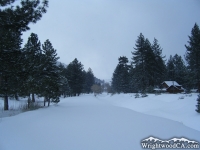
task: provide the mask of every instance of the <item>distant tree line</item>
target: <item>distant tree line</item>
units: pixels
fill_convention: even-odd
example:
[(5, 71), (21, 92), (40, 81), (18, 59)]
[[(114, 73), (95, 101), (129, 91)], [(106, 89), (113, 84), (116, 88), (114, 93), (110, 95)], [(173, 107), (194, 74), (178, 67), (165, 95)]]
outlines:
[(5, 9), (0, 9), (0, 96), (4, 98), (4, 110), (9, 110), (8, 97), (15, 97), (17, 100), (19, 96), (27, 96), (30, 102), (35, 102), (35, 95), (39, 96), (44, 97), (44, 106), (47, 101), (48, 105), (52, 102), (58, 103), (60, 95), (67, 96), (77, 96), (83, 93), (88, 93), (92, 92), (91, 88), (94, 83), (94, 76), (92, 71), (89, 67), (88, 71), (84, 71), (83, 66), (76, 58), (67, 66), (58, 63), (59, 56), (58, 58), (56, 51), (48, 38), (42, 45), (40, 41), (37, 34), (33, 33), (32, 32), (26, 43), (23, 48), (21, 47), (22, 41), (21, 36), (23, 32), (29, 30), (29, 23), (35, 23), (40, 20), (43, 14), (45, 13), (48, 6), (48, 0), (43, 0), (42, 2), (38, 1), (31, 0), (21, 1), (21, 5), (14, 7), (10, 5), (16, 1), (14, 0), (5, 0), (0, 2), (0, 6), (6, 6)]
[(200, 31), (199, 27), (196, 23), (192, 29), (191, 34), (189, 37), (188, 45), (185, 45), (186, 49), (185, 59), (186, 63), (184, 61), (182, 57), (177, 54), (171, 56), (166, 62), (166, 57), (162, 53), (162, 49), (158, 42), (158, 41), (155, 37), (153, 43), (149, 43), (151, 42), (141, 33), (138, 37), (134, 49), (132, 53), (132, 58), (130, 62), (127, 57), (123, 56), (119, 57), (119, 62), (114, 71), (111, 85), (113, 92), (122, 93), (120, 92), (127, 93), (138, 92), (142, 93), (151, 92), (155, 87), (159, 88), (162, 82), (166, 80), (172, 80), (176, 81), (180, 84), (189, 92), (193, 88), (200, 90)]

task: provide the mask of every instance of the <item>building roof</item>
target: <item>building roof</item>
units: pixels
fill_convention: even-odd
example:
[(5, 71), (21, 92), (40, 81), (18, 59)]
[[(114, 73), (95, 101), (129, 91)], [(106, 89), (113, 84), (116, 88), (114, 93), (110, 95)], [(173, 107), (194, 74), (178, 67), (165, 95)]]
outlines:
[(169, 88), (171, 85), (178, 86), (182, 86), (180, 85), (175, 81), (165, 81), (161, 84), (166, 83), (168, 86)]

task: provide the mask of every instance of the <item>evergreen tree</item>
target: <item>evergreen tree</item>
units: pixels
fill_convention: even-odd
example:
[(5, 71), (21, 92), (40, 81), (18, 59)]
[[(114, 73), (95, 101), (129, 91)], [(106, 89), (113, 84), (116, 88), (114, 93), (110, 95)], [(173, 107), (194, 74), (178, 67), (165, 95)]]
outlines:
[(200, 58), (200, 31), (199, 26), (195, 23), (194, 27), (193, 27), (191, 32), (191, 36), (189, 36), (189, 38), (188, 45), (185, 45), (186, 49), (186, 57), (185, 57), (188, 64), (188, 68), (191, 73), (191, 78), (193, 82), (193, 86), (194, 84), (199, 90), (200, 92)]
[(75, 96), (78, 95), (78, 97), (81, 93), (83, 89), (84, 80), (83, 71), (83, 66), (80, 61), (79, 63), (78, 60), (75, 58), (67, 67), (67, 77), (68, 81), (71, 91), (71, 96)]
[(165, 76), (166, 68), (165, 63), (163, 59), (165, 58), (162, 54), (162, 50), (159, 44), (158, 45), (158, 40), (154, 38), (153, 44), (150, 43), (148, 39), (144, 37), (142, 33), (141, 33), (136, 41), (135, 48), (134, 47), (135, 51), (131, 53), (133, 54), (132, 61), (132, 68), (130, 71), (131, 82), (130, 80), (131, 87), (132, 88), (131, 90), (135, 92), (139, 91), (144, 93), (147, 91), (152, 91), (154, 87), (155, 87), (159, 86), (162, 81), (164, 80)]
[[(42, 46), (42, 48), (44, 55), (43, 60), (43, 64), (42, 62), (43, 68), (42, 75), (39, 81), (41, 82), (40, 87), (41, 95), (45, 97), (45, 101), (48, 101), (48, 107), (51, 99), (52, 102), (59, 102), (60, 92), (60, 88), (63, 83), (63, 78), (61, 78), (61, 73), (60, 75), (59, 69), (57, 65), (57, 61), (59, 58), (57, 55), (56, 51), (49, 40), (46, 40)], [(67, 82), (66, 80), (65, 82)]]
[(5, 6), (10, 4), (14, 2), (16, 0), (1, 0), (0, 5), (1, 6)]
[[(21, 5), (20, 6), (18, 5), (15, 7), (14, 8), (11, 4), (18, 0), (2, 0), (4, 1), (0, 1), (0, 6), (6, 6), (5, 9), (1, 9), (0, 12), (0, 28), (4, 30), (9, 30), (11, 29), (20, 32), (25, 31), (30, 29), (28, 25), (30, 24), (28, 23), (35, 23), (42, 18), (42, 14), (46, 13), (47, 10), (46, 9), (48, 6), (48, 0), (43, 0), (42, 5), (39, 0), (31, 0), (21, 1)], [(9, 5), (11, 6), (8, 6)]]
[(129, 65), (127, 64), (128, 62), (128, 58), (124, 56), (118, 59), (119, 61), (119, 63), (116, 68), (113, 74), (112, 83), (112, 87), (114, 91), (118, 93), (122, 92), (126, 93), (129, 92)]
[(176, 54), (172, 57), (170, 54), (170, 57), (167, 63), (167, 75), (166, 79), (171, 81), (175, 81), (182, 85), (185, 83), (187, 70), (186, 71), (186, 67), (182, 58), (182, 57)]
[(133, 66), (130, 67), (129, 76), (129, 82), (130, 80), (129, 85), (129, 91), (132, 93), (137, 93), (138, 92), (139, 82), (137, 82), (137, 78), (138, 78), (136, 70)]
[(118, 64), (114, 71), (112, 79), (112, 85), (111, 83), (112, 88), (114, 91), (115, 92), (120, 93), (121, 91), (120, 86), (120, 82), (119, 82), (121, 77), (119, 76), (121, 72), (119, 71), (121, 70), (119, 64)]
[(96, 82), (94, 82), (94, 75), (91, 68), (90, 67), (86, 73), (85, 71), (85, 78), (84, 87), (84, 91), (89, 94), (89, 93), (93, 92), (91, 90), (92, 85)]
[(136, 87), (134, 88), (141, 92), (144, 93), (149, 86), (153, 86), (154, 84), (153, 80), (154, 76), (153, 68), (155, 63), (155, 59), (154, 54), (151, 48), (151, 44), (148, 39), (144, 39), (146, 38), (141, 33), (136, 41), (135, 48), (134, 47), (135, 51), (131, 53), (133, 54), (132, 60), (132, 64), (135, 69), (135, 76), (134, 81), (136, 81), (135, 85)]
[(182, 58), (182, 57), (176, 54), (175, 55), (173, 58), (174, 68), (174, 80), (178, 82), (179, 84), (183, 85), (185, 83), (186, 71), (186, 67)]
[(70, 88), (68, 82), (66, 74), (67, 76), (67, 69), (64, 65), (60, 63), (58, 66), (59, 70), (59, 73), (61, 77), (61, 81), (60, 90), (61, 95), (63, 95), (65, 97), (70, 95)]
[(146, 89), (150, 87), (154, 87), (155, 85), (155, 75), (156, 73), (154, 72), (158, 72), (156, 70), (156, 65), (155, 56), (151, 47), (152, 47), (151, 44), (147, 38), (145, 41), (145, 49), (146, 47), (144, 61), (145, 62), (144, 64), (146, 83), (147, 81), (146, 85)]
[(37, 34), (31, 33), (30, 37), (29, 37), (27, 42), (25, 45), (23, 50), (24, 50), (25, 57), (24, 62), (24, 69), (27, 77), (24, 83), (25, 88), (26, 88), (28, 93), (26, 93), (30, 96), (31, 93), (32, 95), (32, 102), (35, 102), (35, 99), (34, 94), (37, 94), (40, 90), (40, 83), (38, 82), (41, 77), (41, 73), (42, 69), (41, 67), (42, 59), (42, 53), (41, 44), (38, 38)]
[(42, 2), (42, 5), (40, 5), (40, 1), (36, 1), (32, 0), (21, 1), (21, 6), (12, 7), (14, 6), (10, 5), (17, 0), (2, 0), (4, 1), (0, 1), (0, 6), (7, 6), (2, 9), (0, 9), (0, 61), (1, 65), (0, 69), (1, 75), (2, 80), (5, 85), (3, 87), (5, 88), (1, 91), (3, 91), (4, 99), (4, 110), (8, 110), (9, 107), (8, 102), (8, 94), (11, 86), (7, 84), (9, 83), (13, 83), (8, 81), (12, 79), (12, 75), (17, 76), (21, 70), (22, 69), (16, 69), (21, 66), (19, 62), (20, 62), (21, 57), (21, 53), (19, 49), (22, 40), (21, 39), (21, 32), (29, 29), (28, 25), (30, 24), (28, 23), (35, 23), (39, 20), (41, 19), (43, 13), (46, 13), (46, 9), (48, 6), (48, 1), (46, 0)]
[(185, 74), (184, 78), (184, 82), (183, 86), (186, 90), (187, 93), (190, 93), (191, 89), (195, 88), (194, 85), (193, 79), (193, 75), (188, 66), (187, 65)]
[(170, 55), (170, 57), (168, 61), (166, 66), (167, 70), (167, 78), (166, 76), (167, 80), (172, 81), (176, 80), (175, 79), (174, 76), (175, 72), (175, 68), (172, 55)]
[(162, 49), (158, 43), (158, 41), (155, 37), (154, 40), (151, 48), (152, 48), (155, 58), (154, 69), (153, 67), (154, 75), (154, 86), (158, 86), (163, 82), (165, 78), (166, 70), (165, 62), (164, 60), (165, 56), (162, 56)]
[(4, 30), (0, 28), (0, 71), (1, 81), (0, 92), (4, 97), (4, 110), (8, 110), (9, 109), (8, 100), (8, 96), (12, 95), (18, 92), (18, 90), (17, 85), (19, 81), (17, 80), (19, 77), (21, 69), (21, 44), (22, 40), (19, 32), (16, 32), (12, 30), (8, 31), (9, 30)]
[(134, 70), (134, 76), (132, 77), (132, 81), (131, 81), (134, 86), (134, 87), (138, 92), (140, 91), (144, 91), (145, 89), (145, 73), (144, 75), (145, 68), (145, 64), (144, 66), (145, 60), (144, 61), (145, 53), (145, 38), (141, 32), (140, 35), (139, 35), (135, 45), (136, 47), (134, 52), (132, 52), (133, 57), (132, 58), (132, 63)]

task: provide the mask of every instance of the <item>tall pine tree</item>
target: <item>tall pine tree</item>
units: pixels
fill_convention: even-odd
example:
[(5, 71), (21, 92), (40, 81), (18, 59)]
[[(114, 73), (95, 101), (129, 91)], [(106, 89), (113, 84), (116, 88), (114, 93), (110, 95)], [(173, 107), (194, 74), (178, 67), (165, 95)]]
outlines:
[(37, 34), (33, 33), (31, 33), (30, 37), (29, 37), (27, 42), (25, 45), (23, 50), (25, 55), (24, 64), (25, 73), (27, 78), (26, 79), (24, 83), (24, 85), (26, 88), (28, 93), (26, 93), (30, 96), (31, 93), (32, 95), (32, 102), (35, 102), (35, 99), (34, 94), (36, 94), (40, 91), (39, 88), (39, 84), (38, 82), (40, 78), (41, 74), (41, 70), (42, 70), (41, 66), (42, 60), (42, 53), (41, 44), (38, 38)]
[(38, 81), (40, 81), (40, 87), (41, 95), (45, 97), (45, 101), (48, 101), (48, 107), (50, 103), (50, 99), (53, 102), (59, 102), (59, 98), (61, 94), (60, 89), (60, 88), (63, 83), (63, 79), (60, 73), (60, 71), (57, 65), (57, 59), (58, 61), (59, 57), (57, 57), (56, 49), (54, 49), (50, 41), (48, 40), (46, 40), (42, 46), (43, 54), (44, 54), (43, 57), (42, 64), (41, 64), (43, 67), (41, 77)]
[(116, 68), (113, 74), (112, 83), (112, 87), (115, 92), (120, 93), (122, 92), (125, 93), (129, 92), (129, 65), (127, 64), (128, 62), (128, 58), (124, 56), (118, 59), (119, 61), (119, 63)]
[(154, 69), (153, 67), (154, 75), (154, 86), (158, 86), (164, 81), (166, 72), (165, 59), (164, 61), (165, 56), (162, 55), (162, 49), (158, 43), (158, 41), (155, 37), (153, 43), (151, 47), (153, 51), (155, 58)]
[(67, 69), (61, 62), (58, 66), (59, 70), (59, 73), (61, 77), (60, 76), (61, 80), (60, 91), (61, 95), (63, 95), (65, 97), (70, 95), (70, 90), (71, 92), (67, 78)]
[(173, 56), (174, 70), (174, 80), (178, 82), (180, 85), (184, 85), (185, 84), (186, 72), (186, 67), (182, 58), (182, 57), (177, 54), (175, 54), (174, 58)]
[(81, 93), (83, 89), (84, 80), (83, 71), (83, 65), (75, 58), (67, 67), (67, 77), (68, 81), (71, 91), (71, 96), (79, 96)]
[(167, 63), (166, 67), (167, 71), (167, 75), (166, 79), (170, 81), (174, 81), (175, 79), (174, 74), (175, 76), (175, 68), (172, 55), (170, 55), (170, 57)]
[(185, 45), (186, 49), (186, 60), (188, 64), (188, 68), (190, 73), (191, 79), (193, 81), (193, 85), (198, 88), (199, 92), (200, 90), (200, 58), (200, 31), (199, 26), (195, 23), (194, 27), (193, 27), (191, 32), (191, 36), (189, 36), (189, 38), (188, 45)]
[(140, 35), (139, 35), (135, 45), (137, 47), (133, 48), (136, 50), (133, 52), (132, 53), (133, 57), (132, 58), (132, 62), (133, 66), (135, 69), (135, 77), (137, 77), (135, 85), (135, 90), (136, 88), (138, 92), (139, 91), (144, 92), (146, 87), (147, 81), (145, 66), (145, 53), (146, 47), (145, 38), (141, 32)]
[(83, 89), (84, 87), (84, 92), (88, 93), (88, 94), (92, 92), (91, 89), (92, 85), (95, 83), (94, 79), (94, 75), (91, 68), (90, 67), (86, 73), (85, 71), (85, 78), (84, 85)]
[(185, 85), (186, 87), (186, 81), (187, 69), (182, 58), (182, 57), (177, 54), (175, 54), (172, 58), (171, 54), (170, 57), (167, 63), (166, 69), (167, 67), (167, 73), (166, 80), (173, 81), (175, 81), (181, 85)]
[(135, 48), (134, 47), (135, 51), (131, 53), (133, 54), (132, 60), (132, 64), (135, 69), (134, 70), (135, 73), (133, 81), (134, 80), (136, 81), (135, 85), (135, 89), (140, 92), (145, 93), (147, 89), (148, 88), (155, 85), (154, 77), (155, 61), (155, 56), (153, 52), (151, 44), (148, 39), (145, 38), (142, 33), (141, 33), (136, 41)]

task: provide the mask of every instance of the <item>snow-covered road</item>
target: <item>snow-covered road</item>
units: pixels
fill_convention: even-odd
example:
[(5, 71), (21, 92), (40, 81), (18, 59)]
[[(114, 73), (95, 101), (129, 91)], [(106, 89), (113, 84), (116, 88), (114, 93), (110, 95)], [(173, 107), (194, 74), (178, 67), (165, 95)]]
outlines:
[(63, 99), (58, 105), (54, 105), (49, 108), (45, 108), (34, 111), (25, 112), (12, 117), (2, 118), (0, 122), (0, 150), (125, 150), (142, 149), (141, 144), (141, 140), (150, 136), (153, 136), (162, 139), (168, 139), (174, 137), (188, 137), (186, 138), (200, 141), (200, 132), (185, 126), (181, 123), (166, 119), (143, 114), (125, 108), (114, 106), (104, 102), (99, 101), (96, 97), (89, 95), (83, 95), (80, 97), (75, 97)]

